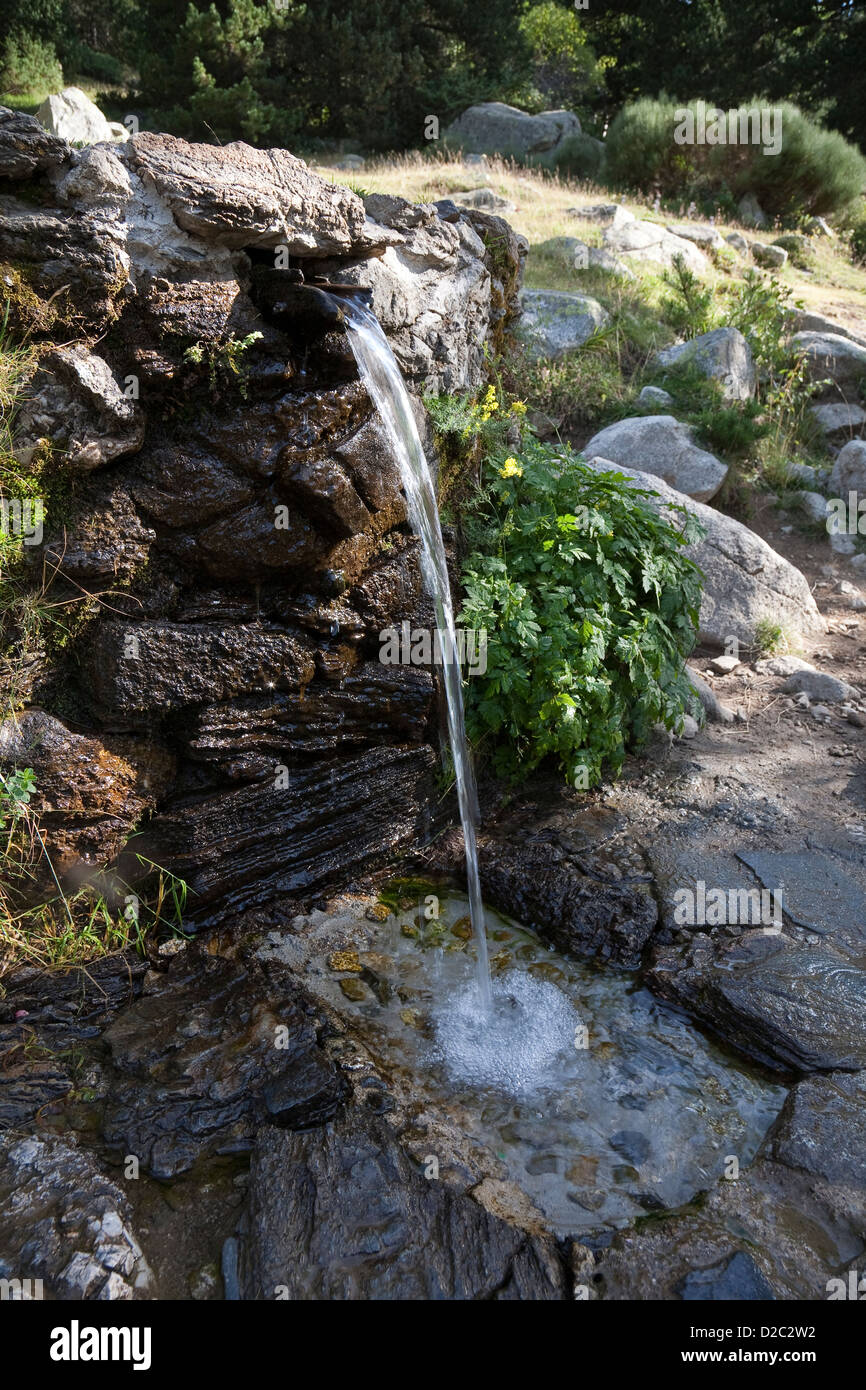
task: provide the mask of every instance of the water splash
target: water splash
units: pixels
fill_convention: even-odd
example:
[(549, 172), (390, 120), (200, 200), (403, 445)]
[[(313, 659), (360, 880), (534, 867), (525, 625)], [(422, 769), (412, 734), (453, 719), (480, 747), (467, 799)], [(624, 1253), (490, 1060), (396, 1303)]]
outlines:
[(476, 831), (479, 816), (476, 787), (466, 739), (461, 674), (446, 559), (434, 487), (407, 389), (398, 365), (378, 320), (367, 307), (348, 299), (342, 302), (352, 347), (363, 382), (385, 428), (400, 468), (410, 522), (421, 541), (422, 575), (434, 604), (447, 702), (449, 739), (453, 758), (466, 860), (470, 915), (476, 943), (478, 988), (485, 1013), (491, 1009), (491, 990), (485, 922), (478, 867)]

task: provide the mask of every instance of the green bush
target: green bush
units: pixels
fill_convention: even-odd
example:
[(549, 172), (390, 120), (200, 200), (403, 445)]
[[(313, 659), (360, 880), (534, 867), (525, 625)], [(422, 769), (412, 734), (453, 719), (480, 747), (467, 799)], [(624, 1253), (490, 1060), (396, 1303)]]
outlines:
[[(805, 214), (818, 215), (842, 211), (858, 198), (866, 184), (866, 162), (856, 147), (848, 143), (838, 132), (824, 130), (790, 103), (776, 104), (781, 114), (781, 148), (778, 154), (764, 155), (762, 144), (678, 144), (674, 138), (680, 104), (666, 97), (655, 101), (647, 98), (628, 104), (613, 121), (606, 140), (606, 168), (608, 180), (616, 187), (657, 188), (664, 197), (730, 200), (752, 192), (767, 213), (785, 220)], [(768, 102), (756, 98), (738, 108), (738, 116), (755, 108), (768, 109)], [(690, 102), (687, 108), (696, 114), (696, 102)]]
[(468, 682), (467, 721), (471, 739), (491, 745), (494, 770), (510, 779), (525, 776), (545, 758), (555, 756), (569, 781), (583, 788), (599, 781), (604, 766), (618, 773), (628, 747), (640, 747), (657, 721), (675, 729), (694, 698), (682, 665), (695, 644), (700, 596), (700, 572), (683, 548), (702, 531), (690, 513), (659, 515), (644, 492), (630, 487), (621, 473), (598, 474), (568, 449), (544, 445), (530, 435), (512, 457), (499, 450), (485, 464), (485, 483), (465, 524), (471, 555), (463, 569), (465, 597), (460, 621), (488, 634), (487, 671)]
[(552, 164), (563, 177), (596, 182), (602, 182), (604, 178), (605, 152), (603, 143), (584, 133), (577, 136), (572, 136), (563, 141), (557, 150)]
[(59, 91), (63, 86), (63, 72), (52, 44), (31, 36), (22, 31), (14, 31), (7, 36), (0, 52), (0, 91), (14, 95), (45, 91)]
[(518, 104), (534, 109), (568, 109), (590, 119), (594, 108), (605, 89), (604, 69), (588, 42), (583, 25), (572, 9), (567, 9), (553, 0), (545, 0), (528, 9), (520, 20), (519, 31), (531, 53), (530, 86), (528, 92), (517, 92)]

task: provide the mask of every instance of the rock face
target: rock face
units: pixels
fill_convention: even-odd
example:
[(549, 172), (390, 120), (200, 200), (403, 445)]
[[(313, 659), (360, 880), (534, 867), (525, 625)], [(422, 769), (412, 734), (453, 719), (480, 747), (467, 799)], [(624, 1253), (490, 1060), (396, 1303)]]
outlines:
[(245, 1300), (386, 1300), (560, 1300), (568, 1296), (564, 1273), (552, 1241), (530, 1235), (487, 1211), (471, 1197), (424, 1176), (423, 1168), (406, 1156), (386, 1121), (356, 1107), (327, 1127), (302, 1135), (263, 1130), (253, 1158), (249, 1203), (239, 1235), (239, 1294)]
[(700, 640), (723, 647), (731, 634), (747, 645), (754, 641), (756, 622), (768, 616), (797, 632), (816, 636), (826, 630), (805, 577), (761, 538), (739, 522), (714, 509), (691, 500), (648, 473), (622, 467), (604, 458), (592, 458), (587, 446), (588, 462), (598, 470), (624, 472), (637, 486), (657, 495), (660, 504), (682, 507), (693, 513), (706, 529), (706, 538), (691, 545), (687, 551), (703, 571), (704, 581), (700, 619)]
[(767, 1144), (770, 1155), (778, 1161), (834, 1183), (841, 1183), (862, 1188), (866, 1187), (866, 1074), (838, 1072), (802, 1081), (791, 1089)]
[(866, 420), (866, 411), (858, 405), (841, 402), (830, 402), (809, 407), (811, 412), (822, 431), (830, 442), (838, 444), (862, 433)]
[(534, 360), (547, 358), (556, 359), (581, 346), (599, 329), (607, 325), (610, 320), (606, 311), (595, 299), (565, 292), (524, 290), (521, 294), (522, 315), (517, 330), (518, 336), (526, 345), (529, 356)]
[(695, 444), (692, 428), (668, 414), (636, 417), (615, 422), (592, 437), (583, 448), (587, 459), (601, 457), (627, 469), (640, 468), (696, 501), (706, 502), (717, 493), (727, 474), (727, 466)]
[(49, 95), (38, 109), (36, 118), (48, 132), (62, 138), (72, 144), (85, 144), (90, 145), (108, 141), (124, 141), (129, 137), (126, 129), (118, 123), (107, 121), (99, 109), (81, 89), (70, 85), (57, 94)]
[(743, 401), (754, 395), (757, 379), (756, 370), (750, 347), (744, 336), (736, 328), (722, 327), (680, 344), (676, 344), (659, 352), (655, 360), (659, 367), (693, 366), (708, 378), (718, 381), (722, 387), (724, 399), (728, 401)]
[(544, 112), (533, 115), (501, 102), (486, 102), (470, 107), (445, 130), (444, 137), (449, 146), (473, 153), (486, 153), (525, 158), (529, 156), (554, 155), (566, 139), (581, 133), (581, 125), (576, 115), (565, 110)]
[(476, 208), (413, 206), (395, 197), (368, 200), (318, 177), (287, 151), (199, 145), (156, 134), (78, 150), (30, 117), (0, 114), (0, 261), (18, 319), (44, 349), (14, 439), (23, 466), (58, 462), (72, 481), (61, 505), (48, 498), (44, 542), (58, 599), (112, 593), (53, 664), (32, 676), (32, 700), (44, 708), (4, 735), (7, 758), (28, 760), (60, 869), (74, 875), (115, 854), (133, 824), (177, 859), (192, 884), (191, 918), (208, 923), (285, 893), (307, 894), (365, 869), (426, 830), (435, 690), (432, 671), (380, 664), (381, 631), (403, 621), (431, 625), (413, 540), (407, 535), (400, 469), (356, 370), (339, 303), (311, 281), (366, 288), (413, 390), (475, 391), (486, 378), (485, 346), (499, 341), (518, 308), (522, 244), (504, 221)]

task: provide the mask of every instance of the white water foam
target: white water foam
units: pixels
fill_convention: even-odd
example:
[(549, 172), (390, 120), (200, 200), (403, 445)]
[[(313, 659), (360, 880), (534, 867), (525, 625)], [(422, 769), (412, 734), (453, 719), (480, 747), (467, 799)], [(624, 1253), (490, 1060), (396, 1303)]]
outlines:
[(453, 1081), (492, 1088), (511, 1095), (525, 1095), (553, 1081), (557, 1071), (555, 1063), (575, 1047), (575, 1034), (581, 1020), (568, 997), (552, 983), (520, 971), (510, 971), (492, 980), (492, 1008), (488, 1014), (479, 1008), (478, 990), (470, 980), (434, 1009), (435, 1051), (430, 1060), (441, 1064)]

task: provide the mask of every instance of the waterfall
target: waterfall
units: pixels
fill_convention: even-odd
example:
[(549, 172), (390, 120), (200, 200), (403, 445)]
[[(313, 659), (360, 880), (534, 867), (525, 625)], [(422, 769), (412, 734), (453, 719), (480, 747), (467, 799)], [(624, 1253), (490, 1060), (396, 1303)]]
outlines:
[(424, 582), (433, 602), (441, 653), (447, 702), (449, 739), (455, 772), (460, 817), (464, 839), (471, 921), (476, 945), (478, 986), (484, 1011), (490, 1012), (491, 990), (486, 932), (478, 865), (476, 834), (478, 815), (477, 791), (466, 738), (461, 674), (445, 552), (433, 482), (404, 380), (381, 326), (371, 310), (347, 298), (342, 302), (352, 347), (363, 382), (385, 428), (400, 467), (410, 523), (421, 541), (421, 560)]

